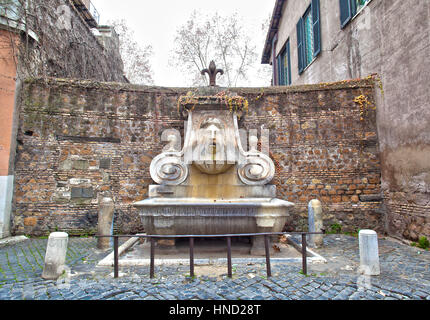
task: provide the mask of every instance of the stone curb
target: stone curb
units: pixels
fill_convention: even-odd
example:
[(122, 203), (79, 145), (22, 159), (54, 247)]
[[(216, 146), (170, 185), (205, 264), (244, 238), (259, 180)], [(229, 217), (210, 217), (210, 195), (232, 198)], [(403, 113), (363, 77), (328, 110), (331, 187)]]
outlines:
[(0, 247), (4, 247), (9, 245), (13, 245), (17, 243), (22, 242), (29, 239), (28, 237), (21, 235), (23, 236), (18, 236), (10, 237), (3, 239), (0, 240)]

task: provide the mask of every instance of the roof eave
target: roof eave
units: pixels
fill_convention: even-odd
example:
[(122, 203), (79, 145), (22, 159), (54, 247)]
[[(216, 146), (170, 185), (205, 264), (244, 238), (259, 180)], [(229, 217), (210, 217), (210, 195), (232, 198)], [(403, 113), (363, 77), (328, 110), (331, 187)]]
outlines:
[(280, 19), (281, 21), (282, 15), (282, 10), (283, 6), (286, 1), (287, 0), (276, 0), (275, 6), (273, 11), (269, 29), (267, 34), (266, 39), (265, 45), (263, 51), (262, 59), (261, 63), (266, 64), (270, 63), (272, 41), (278, 30)]

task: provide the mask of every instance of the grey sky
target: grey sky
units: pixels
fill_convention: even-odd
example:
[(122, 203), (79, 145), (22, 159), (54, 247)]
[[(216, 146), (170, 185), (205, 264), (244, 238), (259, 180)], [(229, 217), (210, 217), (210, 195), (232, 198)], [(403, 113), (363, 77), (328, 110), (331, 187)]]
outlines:
[[(134, 30), (137, 41), (143, 45), (150, 44), (153, 48), (154, 54), (151, 61), (154, 74), (154, 81), (156, 85), (167, 86), (185, 86), (181, 74), (168, 65), (169, 55), (173, 47), (173, 42), (177, 27), (185, 22), (195, 9), (208, 14), (216, 11), (221, 14), (229, 15), (236, 12), (246, 20), (249, 34), (258, 37), (257, 46), (259, 56), (256, 62), (256, 68), (261, 67), (260, 63), (264, 42), (264, 37), (260, 31), (262, 22), (269, 17), (275, 4), (275, 0), (163, 0), (124, 0), (120, 1), (114, 0), (91, 0), (101, 16), (100, 23), (104, 24), (107, 20), (125, 19), (130, 27)], [(263, 84), (261, 79), (255, 79), (246, 85), (252, 86), (269, 85), (266, 80)]]

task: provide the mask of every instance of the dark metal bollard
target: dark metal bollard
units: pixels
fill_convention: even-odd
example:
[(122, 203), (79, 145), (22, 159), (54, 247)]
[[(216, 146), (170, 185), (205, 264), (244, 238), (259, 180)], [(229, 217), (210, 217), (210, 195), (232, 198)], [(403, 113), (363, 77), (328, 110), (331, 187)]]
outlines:
[(189, 240), (190, 250), (190, 277), (194, 277), (194, 238), (191, 237)]
[(118, 249), (118, 237), (116, 236), (114, 236), (114, 278), (118, 278), (119, 270), (119, 263), (118, 258), (119, 260)]
[(228, 272), (228, 277), (232, 278), (232, 268), (231, 251), (231, 237), (227, 237), (227, 254)]
[(271, 277), (271, 272), (270, 255), (269, 240), (269, 235), (265, 235), (264, 238), (265, 236), (264, 242), (265, 240), (265, 245), (266, 261), (267, 277)]
[(302, 236), (302, 271), (304, 275), (307, 275), (307, 258), (306, 249), (307, 245), (306, 238), (306, 234), (303, 233)]
[(155, 243), (155, 239), (151, 237), (150, 240), (150, 278), (154, 278), (154, 265)]

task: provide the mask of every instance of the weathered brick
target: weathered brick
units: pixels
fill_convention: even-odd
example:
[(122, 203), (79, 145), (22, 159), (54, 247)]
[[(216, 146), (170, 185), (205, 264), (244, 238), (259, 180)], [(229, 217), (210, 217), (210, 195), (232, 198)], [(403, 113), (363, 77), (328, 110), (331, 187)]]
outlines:
[(24, 226), (29, 226), (33, 227), (36, 226), (37, 222), (37, 218), (35, 217), (26, 217), (28, 218), (24, 218)]
[[(49, 230), (49, 226), (56, 225), (65, 230), (91, 230), (96, 226), (97, 206), (93, 201), (99, 193), (113, 194), (116, 198), (116, 227), (122, 230), (142, 231), (137, 212), (132, 203), (147, 197), (148, 185), (153, 183), (149, 174), (149, 166), (153, 158), (160, 153), (165, 143), (160, 140), (162, 130), (173, 127), (183, 133), (184, 122), (177, 110), (178, 97), (187, 93), (188, 89), (139, 88), (109, 84), (69, 83), (65, 80), (51, 80), (26, 82), (22, 91), (19, 138), (25, 142), (18, 147), (16, 166), (16, 207), (14, 219), (15, 230), (23, 232), (24, 224), (21, 212), (27, 212), (27, 217), (38, 217), (37, 230)], [(327, 215), (355, 227), (379, 229), (383, 224), (382, 220), (370, 221), (366, 216), (380, 217), (380, 208), (370, 202), (365, 206), (355, 200), (360, 189), (372, 194), (380, 193), (380, 182), (375, 183), (380, 174), (379, 156), (377, 149), (363, 150), (357, 147), (357, 137), (364, 137), (367, 132), (376, 132), (376, 123), (374, 119), (358, 124), (359, 112), (352, 99), (358, 94), (373, 95), (373, 89), (366, 83), (357, 82), (353, 85), (340, 83), (333, 86), (315, 86), (322, 99), (315, 99), (315, 92), (312, 87), (284, 89), (264, 88), (265, 94), (259, 101), (254, 98), (262, 93), (260, 89), (236, 89), (236, 93), (247, 98), (249, 102), (249, 111), (241, 121), (240, 128), (249, 129), (265, 126), (271, 130), (270, 150), (278, 163), (275, 183), (278, 189), (278, 195), (295, 203), (298, 216), (307, 210), (307, 202), (313, 198), (319, 198), (326, 205)], [(68, 136), (91, 137), (90, 141), (68, 139), (54, 140), (58, 128), (69, 128)], [(57, 99), (71, 101), (53, 116), (44, 109), (53, 107), (48, 103)], [(346, 209), (351, 210), (351, 202), (360, 204), (354, 208), (354, 213), (347, 218)], [(33, 136), (22, 136), (23, 127), (34, 132)], [(298, 227), (299, 220), (296, 216), (291, 219), (293, 227)], [(31, 233), (32, 227), (26, 225), (26, 232)], [(264, 108), (268, 105), (272, 106), (270, 113)], [(62, 212), (55, 216), (52, 212)], [(365, 188), (369, 182), (372, 186)], [(79, 180), (78, 184), (70, 183)]]

